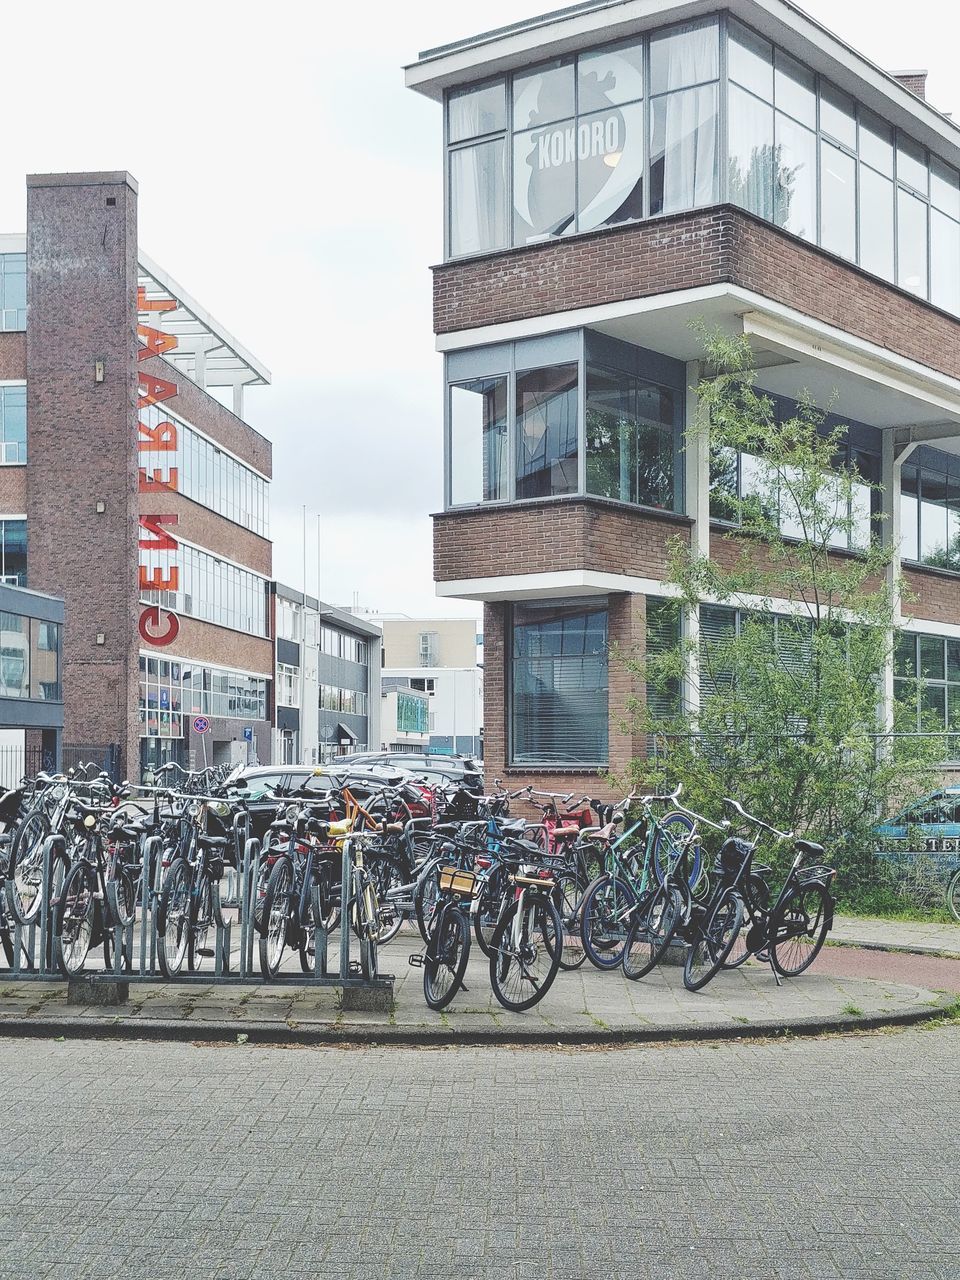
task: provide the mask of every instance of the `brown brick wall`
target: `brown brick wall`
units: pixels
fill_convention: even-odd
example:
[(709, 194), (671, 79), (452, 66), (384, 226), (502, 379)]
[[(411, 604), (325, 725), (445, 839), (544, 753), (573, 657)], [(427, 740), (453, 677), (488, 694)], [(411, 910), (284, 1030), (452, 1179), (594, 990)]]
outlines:
[[(136, 377), (137, 198), (135, 189), (122, 173), (28, 177), (27, 247), (29, 322), (26, 338), (29, 466), (27, 489), (29, 586), (66, 597), (66, 620), (63, 653), (66, 743), (121, 743), (124, 772), (135, 772), (138, 758), (137, 683), (137, 512), (135, 431)], [(104, 360), (104, 381), (95, 382), (95, 361)], [(94, 506), (101, 497), (107, 510), (98, 516)]]
[(737, 284), (894, 352), (957, 378), (960, 374), (960, 323), (942, 311), (735, 207), (717, 206), (711, 209), (652, 219), (647, 222), (434, 268), (434, 328), (438, 334), (724, 282)]
[[(210, 663), (218, 666), (263, 674), (272, 678), (273, 668), (273, 649), (271, 640), (253, 636), (181, 615), (179, 634), (171, 650), (181, 659)], [(155, 656), (166, 656), (158, 649)]]
[(25, 379), (27, 363), (26, 348), (26, 332), (0, 332), (0, 380), (10, 380)]
[(140, 371), (178, 384), (178, 395), (162, 402), (209, 437), (267, 476), (272, 476), (272, 444), (193, 382), (173, 365), (159, 357), (149, 357), (140, 363)]
[(0, 516), (11, 514), (25, 514), (27, 510), (27, 466), (1, 466), (0, 471)]
[(667, 568), (670, 540), (676, 537), (689, 541), (689, 521), (682, 517), (674, 519), (589, 499), (578, 498), (519, 504), (508, 508), (491, 508), (434, 515), (434, 578), (440, 582), (480, 577), (579, 570), (587, 570), (661, 578)]
[(139, 495), (139, 509), (141, 513), (158, 514), (175, 514), (180, 518), (174, 535), (214, 553), (224, 556), (268, 577), (272, 575), (272, 543), (195, 502), (179, 493), (171, 491), (156, 491)]
[(957, 576), (930, 569), (903, 569), (904, 584), (915, 598), (904, 602), (903, 611), (905, 616), (932, 622), (960, 623), (960, 580)]

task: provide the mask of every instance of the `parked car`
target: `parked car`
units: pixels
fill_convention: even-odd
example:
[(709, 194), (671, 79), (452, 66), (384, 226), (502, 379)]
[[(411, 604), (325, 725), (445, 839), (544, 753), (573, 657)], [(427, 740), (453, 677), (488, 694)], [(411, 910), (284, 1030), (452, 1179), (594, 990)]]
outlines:
[(924, 852), (936, 855), (940, 854), (953, 855), (954, 861), (960, 849), (960, 786), (949, 786), (940, 789), (908, 805), (899, 814), (874, 828), (882, 849), (891, 852)]
[(410, 775), (398, 768), (374, 771), (364, 766), (342, 764), (340, 758), (323, 766), (262, 766), (245, 769), (238, 776), (234, 785), (239, 784), (248, 800), (255, 801), (271, 795), (284, 796), (314, 791), (323, 792), (349, 779), (360, 786), (382, 786), (384, 782), (397, 783)]
[(419, 778), (425, 778), (428, 782), (457, 783), (477, 793), (483, 792), (483, 775), (481, 767), (476, 760), (468, 756), (435, 754), (423, 752), (382, 752), (351, 753), (337, 758), (334, 764), (338, 767), (344, 763), (377, 771), (399, 768)]

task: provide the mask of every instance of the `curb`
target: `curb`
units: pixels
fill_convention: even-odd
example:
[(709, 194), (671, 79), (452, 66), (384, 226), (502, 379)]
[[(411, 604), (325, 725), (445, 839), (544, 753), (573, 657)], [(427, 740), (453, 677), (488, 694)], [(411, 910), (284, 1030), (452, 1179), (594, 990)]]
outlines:
[(829, 937), (826, 945), (837, 947), (850, 948), (894, 954), (906, 954), (926, 956), (935, 958), (960, 961), (960, 952), (945, 950), (934, 947), (927, 947), (908, 944), (897, 944), (858, 940), (851, 938)]
[(354, 1045), (416, 1047), (471, 1046), (511, 1047), (524, 1046), (621, 1046), (706, 1041), (764, 1039), (913, 1026), (938, 1019), (943, 1009), (928, 1005), (922, 1008), (895, 1013), (863, 1016), (841, 1015), (797, 1019), (782, 1023), (731, 1024), (722, 1023), (693, 1026), (609, 1029), (592, 1031), (497, 1029), (487, 1032), (363, 1025), (336, 1025), (313, 1029), (283, 1027), (270, 1023), (231, 1023), (160, 1019), (139, 1023), (101, 1019), (47, 1020), (0, 1019), (0, 1039), (122, 1040), (185, 1043), (207, 1042), (237, 1048), (237, 1035), (246, 1035), (245, 1045), (350, 1046)]

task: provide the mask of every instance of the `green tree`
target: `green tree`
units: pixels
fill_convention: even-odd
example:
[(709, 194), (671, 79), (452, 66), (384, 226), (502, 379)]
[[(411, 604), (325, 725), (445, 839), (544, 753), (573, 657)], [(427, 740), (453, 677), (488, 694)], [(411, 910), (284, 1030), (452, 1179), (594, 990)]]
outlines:
[[(751, 349), (745, 339), (703, 333), (706, 372), (698, 388), (700, 416), (692, 431), (709, 433), (724, 516), (738, 527), (725, 535), (727, 554), (711, 559), (696, 556), (682, 539), (674, 542), (669, 580), (677, 597), (655, 618), (658, 638), (641, 661), (625, 659), (647, 681), (648, 699), (633, 709), (657, 750), (634, 764), (635, 777), (660, 785), (683, 781), (691, 804), (717, 815), (727, 794), (777, 826), (825, 842), (852, 887), (873, 869), (873, 825), (895, 805), (932, 785), (942, 740), (879, 741), (881, 677), (893, 640), (895, 602), (886, 577), (889, 553), (865, 513), (873, 487), (845, 460), (847, 427), (828, 425), (826, 413), (805, 397), (788, 420), (779, 419), (772, 400), (757, 388)], [(670, 626), (669, 609), (678, 618), (705, 600), (696, 650)], [(700, 707), (684, 702), (683, 678), (691, 663), (699, 669)], [(738, 494), (729, 477), (739, 454), (752, 481)], [(902, 728), (916, 729), (914, 720), (904, 714)], [(857, 554), (835, 549), (858, 544)]]

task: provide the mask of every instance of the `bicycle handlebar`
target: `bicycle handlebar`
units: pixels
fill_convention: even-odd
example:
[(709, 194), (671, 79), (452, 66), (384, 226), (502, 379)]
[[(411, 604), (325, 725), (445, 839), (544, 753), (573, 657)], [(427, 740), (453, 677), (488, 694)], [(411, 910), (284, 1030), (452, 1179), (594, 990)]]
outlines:
[(783, 832), (764, 821), (748, 813), (738, 801), (729, 797), (724, 797), (723, 803), (734, 810), (744, 820), (768, 831), (780, 840), (793, 840), (795, 832)]

